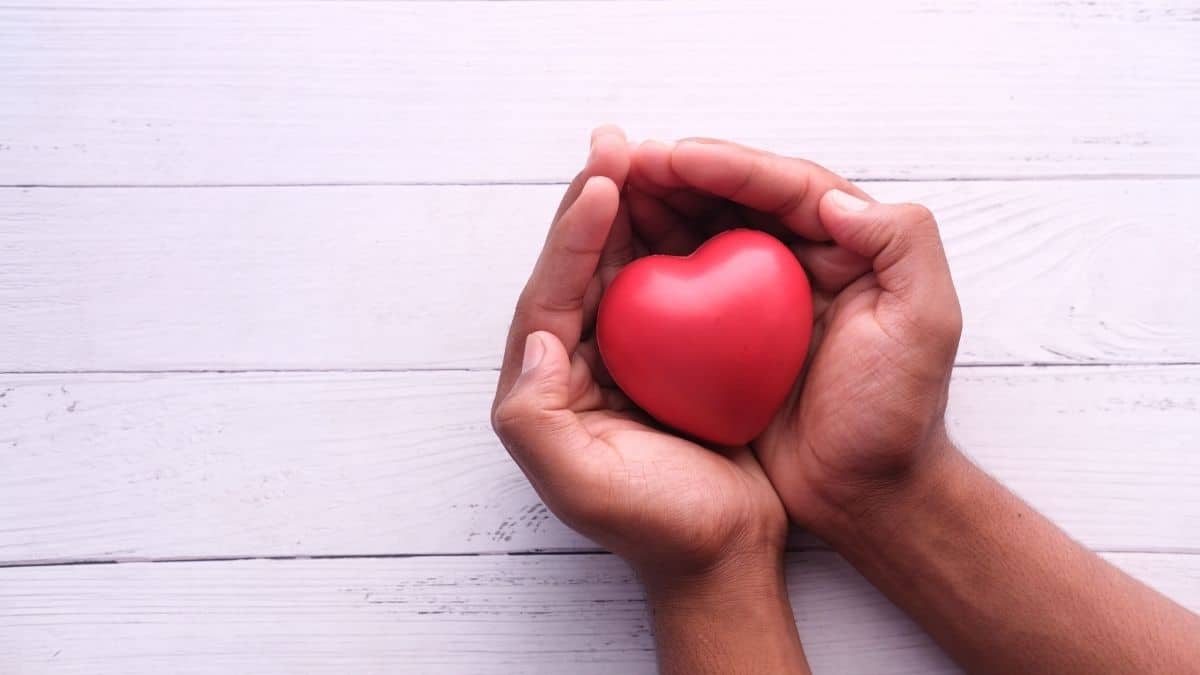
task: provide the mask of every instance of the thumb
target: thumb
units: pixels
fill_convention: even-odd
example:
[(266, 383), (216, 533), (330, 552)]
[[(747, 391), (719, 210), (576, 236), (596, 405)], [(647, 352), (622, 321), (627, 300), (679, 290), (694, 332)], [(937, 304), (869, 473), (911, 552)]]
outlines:
[(538, 482), (568, 480), (572, 465), (571, 458), (576, 457), (593, 440), (575, 413), (569, 408), (571, 363), (564, 346), (558, 338), (546, 331), (536, 331), (526, 337), (521, 372), (507, 395), (498, 402), (493, 411), (492, 422), (496, 433), (523, 470)]
[(926, 207), (915, 204), (885, 204), (868, 202), (834, 188), (824, 194), (819, 204), (819, 216), (826, 230), (838, 245), (870, 260), (879, 286), (899, 300), (907, 319), (919, 327), (953, 334), (956, 341), (961, 323), (961, 314), (949, 267), (935, 218)]
[(869, 202), (835, 189), (827, 192), (819, 203), (820, 218), (827, 231), (840, 246), (870, 260), (880, 285), (889, 291), (906, 294), (914, 285), (924, 287), (949, 284), (951, 279), (935, 218), (928, 209), (916, 204), (883, 204)]

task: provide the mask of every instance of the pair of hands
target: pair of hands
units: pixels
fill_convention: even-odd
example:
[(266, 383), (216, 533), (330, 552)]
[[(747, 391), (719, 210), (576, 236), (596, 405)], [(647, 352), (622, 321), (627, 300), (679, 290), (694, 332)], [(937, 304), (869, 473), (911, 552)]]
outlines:
[[(491, 416), (496, 431), (548, 507), (567, 524), (628, 561), (648, 585), (668, 585), (733, 568), (779, 568), (789, 520), (822, 536), (880, 505), (924, 463), (934, 461), (947, 445), (943, 420), (950, 374), (961, 328), (961, 314), (934, 218), (923, 206), (878, 204), (848, 181), (815, 164), (717, 141), (687, 140), (671, 145), (649, 142), (632, 147), (618, 128), (602, 127), (593, 132), (587, 165), (569, 186), (552, 223), (543, 250), (516, 307)], [(664, 430), (621, 395), (604, 368), (592, 336), (599, 297), (623, 266), (648, 254), (686, 255), (713, 234), (735, 227), (755, 227), (777, 236), (794, 251), (813, 284), (815, 323), (808, 361), (789, 398), (762, 435), (748, 446), (708, 448)]]

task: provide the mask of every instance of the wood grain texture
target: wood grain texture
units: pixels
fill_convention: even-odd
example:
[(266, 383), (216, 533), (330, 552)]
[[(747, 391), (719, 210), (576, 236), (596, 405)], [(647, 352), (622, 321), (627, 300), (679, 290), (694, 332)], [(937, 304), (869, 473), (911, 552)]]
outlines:
[(706, 134), (807, 156), (855, 177), (986, 177), (1097, 174), (1196, 174), (1200, 153), (1200, 84), (1193, 75), (1200, 66), (1200, 10), (1193, 1), (943, 2), (751, 3), (685, 2), (451, 2), (207, 2), (94, 2), (44, 6), (24, 2), (0, 10), (0, 184), (224, 184), (547, 180), (566, 178), (582, 158), (587, 128), (599, 122), (623, 122), (637, 137)]
[[(524, 283), (562, 188), (558, 186), (398, 187), (182, 189), (0, 189), (0, 371), (210, 369), (359, 369), (496, 367), (518, 289)], [(1200, 312), (1191, 293), (1200, 286), (1199, 180), (1109, 181), (873, 183), (865, 186), (883, 200), (926, 202), (940, 218), (966, 318), (959, 363), (1096, 362), (1200, 362)]]
[[(81, 0), (0, 5), (0, 187), (0, 226), (0, 374), (0, 401), (0, 673), (652, 673), (654, 653), (640, 590), (621, 561), (600, 553), (549, 515), (492, 435), (486, 419), (503, 332), (562, 185), (577, 168), (590, 125), (615, 120), (638, 138), (707, 133), (812, 158), (855, 178), (895, 180), (865, 186), (882, 199), (927, 202), (940, 217), (967, 318), (960, 364), (1073, 364), (957, 369), (949, 418), (952, 433), (974, 458), (1093, 549), (1191, 608), (1200, 611), (1200, 313), (1192, 293), (1200, 286), (1200, 116), (1200, 6), (1193, 0), (741, 2), (383, 2)], [(834, 554), (801, 534), (787, 570), (805, 646), (818, 673), (957, 673), (926, 636)], [(23, 567), (14, 563), (163, 560)]]
[[(0, 561), (477, 552), (592, 549), (591, 543), (566, 529), (544, 507), (492, 434), (487, 418), (495, 373), (441, 372), (434, 373), (7, 376), (0, 384)], [(983, 466), (1089, 546), (1103, 550), (1167, 550), (1200, 552), (1200, 456), (1195, 451), (1200, 432), (1200, 367), (970, 368), (956, 371), (948, 420), (954, 438)]]
[[(654, 649), (641, 591), (622, 562), (609, 555), (582, 555), (134, 564), (0, 569), (0, 653), (22, 673), (375, 673), (654, 673)], [(929, 639), (834, 553), (809, 552), (788, 557), (789, 589), (805, 648), (815, 673), (946, 674), (959, 672)], [(1200, 611), (1200, 555), (1113, 554), (1108, 559), (1192, 609)]]

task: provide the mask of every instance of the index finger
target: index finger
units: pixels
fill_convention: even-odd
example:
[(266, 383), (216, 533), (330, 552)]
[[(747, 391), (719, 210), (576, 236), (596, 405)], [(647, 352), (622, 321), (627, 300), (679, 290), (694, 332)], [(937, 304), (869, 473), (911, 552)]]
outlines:
[(578, 197), (586, 181), (593, 176), (607, 176), (621, 187), (629, 170), (627, 142), (623, 129), (614, 125), (603, 125), (596, 128), (591, 132), (589, 157), (584, 167), (573, 179), (566, 190), (551, 221), (556, 222)]
[(773, 215), (789, 230), (809, 240), (826, 241), (831, 237), (821, 223), (818, 212), (821, 197), (831, 189), (837, 189), (870, 200), (869, 196), (846, 179), (813, 162), (778, 155), (727, 142), (702, 139), (686, 139), (677, 143), (671, 150), (670, 167), (679, 180), (694, 188), (734, 202), (751, 209)]
[(541, 330), (552, 334), (561, 341), (568, 354), (573, 353), (580, 339), (583, 325), (585, 297), (589, 286), (593, 281), (605, 244), (619, 208), (619, 187), (607, 176), (592, 176), (584, 184), (575, 200), (552, 226), (544, 248), (519, 299), (510, 328), (497, 391), (497, 401), (505, 395), (519, 374), (524, 342), (530, 333)]

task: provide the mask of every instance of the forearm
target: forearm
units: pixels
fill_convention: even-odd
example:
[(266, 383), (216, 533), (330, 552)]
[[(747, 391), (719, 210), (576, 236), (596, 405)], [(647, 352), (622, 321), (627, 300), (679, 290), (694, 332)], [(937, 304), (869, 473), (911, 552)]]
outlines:
[(949, 446), (876, 509), (842, 512), (823, 535), (865, 575), (918, 621), (959, 663), (973, 673), (1052, 673), (1059, 674), (1200, 672), (1200, 618), (1121, 572), (1080, 545), (968, 461), (956, 450)]
[(660, 671), (664, 675), (714, 675), (787, 674), (806, 675), (810, 673), (797, 632), (785, 585), (781, 560), (773, 564), (735, 563), (709, 574), (694, 578), (643, 576), (654, 627)]

